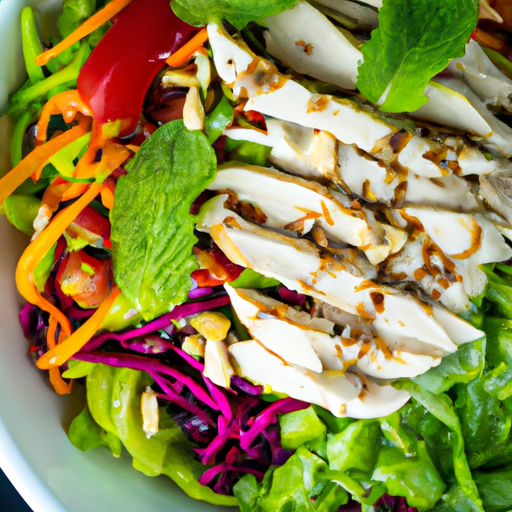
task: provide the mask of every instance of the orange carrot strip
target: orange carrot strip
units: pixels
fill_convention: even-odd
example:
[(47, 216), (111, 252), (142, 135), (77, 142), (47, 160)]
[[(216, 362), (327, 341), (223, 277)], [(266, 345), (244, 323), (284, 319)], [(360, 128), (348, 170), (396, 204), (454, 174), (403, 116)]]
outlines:
[(56, 393), (60, 395), (70, 394), (72, 387), (72, 381), (66, 383), (62, 378), (59, 368), (51, 368), (49, 371), (49, 379)]
[(61, 149), (85, 134), (86, 132), (82, 127), (76, 126), (57, 137), (36, 148), (28, 155), (14, 168), (0, 180), (0, 206), (6, 198), (20, 185), (33, 174), (38, 172), (38, 170), (44, 166), (48, 159)]
[[(47, 137), (47, 130), (51, 115), (62, 114), (66, 123), (72, 122), (78, 111), (86, 116), (92, 116), (90, 111), (80, 98), (77, 90), (71, 90), (62, 92), (52, 97), (44, 106), (41, 112), (37, 127), (37, 139), (38, 143), (43, 143)], [(79, 124), (85, 129), (87, 129), (87, 125), (83, 121)]]
[(184, 64), (197, 50), (200, 47), (207, 41), (208, 35), (206, 27), (204, 27), (190, 40), (184, 45), (171, 55), (165, 62), (171, 67), (178, 67)]
[[(92, 163), (88, 163), (88, 153), (86, 153), (78, 163), (75, 172), (75, 176), (81, 178), (86, 178), (107, 176), (125, 162), (130, 155), (130, 151), (120, 144), (112, 142), (108, 142), (103, 149), (103, 155), (100, 162)], [(87, 185), (77, 183), (73, 183), (70, 187), (65, 190), (61, 200), (66, 201), (72, 199), (82, 194), (86, 190)]]
[(63, 364), (84, 346), (100, 328), (104, 318), (121, 292), (119, 288), (115, 288), (90, 318), (69, 337), (40, 357), (36, 364), (41, 369), (48, 369), (57, 367)]
[(49, 313), (58, 321), (65, 335), (71, 335), (71, 327), (69, 321), (61, 311), (43, 297), (38, 291), (33, 281), (33, 273), (37, 265), (41, 259), (57, 241), (65, 230), (75, 219), (78, 215), (100, 192), (103, 186), (99, 184), (93, 184), (86, 193), (82, 196), (74, 203), (58, 214), (55, 218), (44, 230), (24, 251), (18, 263), (16, 270), (16, 284), (19, 292), (27, 301), (38, 306), (43, 310)]
[[(51, 368), (49, 371), (49, 377), (50, 381), (53, 386), (56, 393), (60, 395), (69, 394), (71, 391), (72, 386), (72, 382), (66, 383), (62, 378), (59, 368)], [(50, 316), (48, 329), (47, 334), (47, 344), (50, 349), (55, 346), (55, 336), (58, 323), (56, 319), (52, 316)]]
[(101, 192), (101, 196), (102, 202), (105, 207), (110, 210), (113, 208), (114, 202), (114, 195), (112, 191), (107, 188), (103, 188)]
[(87, 36), (100, 27), (127, 6), (133, 0), (113, 0), (102, 9), (86, 20), (83, 24), (57, 45), (36, 57), (36, 64), (40, 66), (46, 65), (50, 59), (52, 59), (83, 38)]

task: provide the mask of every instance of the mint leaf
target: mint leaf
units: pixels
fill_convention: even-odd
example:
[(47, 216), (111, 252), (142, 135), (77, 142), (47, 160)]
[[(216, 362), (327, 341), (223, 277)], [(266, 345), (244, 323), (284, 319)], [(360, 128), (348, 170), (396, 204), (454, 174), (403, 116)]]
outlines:
[(296, 4), (297, 0), (173, 0), (171, 6), (177, 16), (187, 23), (194, 26), (202, 26), (211, 21), (221, 21), (226, 20), (241, 31), (250, 21), (263, 18), (280, 13), (292, 7)]
[(450, 59), (463, 56), (465, 46), (478, 19), (478, 0), (386, 0), (379, 12), (379, 28), (373, 31), (371, 39), (361, 47), (364, 61), (359, 67), (359, 74), (357, 84), (360, 91), (371, 103), (377, 103), (386, 91), (387, 95), (380, 110), (394, 113), (415, 111), (429, 100), (423, 93), (429, 80), (446, 67)]
[(193, 233), (194, 227), (194, 218), (189, 212), (192, 203), (214, 178), (216, 169), (215, 155), (205, 135), (198, 131), (188, 131), (181, 120), (162, 125), (142, 146), (130, 165), (128, 175), (120, 179), (116, 188), (115, 203), (111, 214), (113, 263), (115, 280), (129, 300), (133, 302), (147, 321), (167, 312), (186, 299), (191, 286), (190, 273), (198, 267), (192, 249), (197, 240)]

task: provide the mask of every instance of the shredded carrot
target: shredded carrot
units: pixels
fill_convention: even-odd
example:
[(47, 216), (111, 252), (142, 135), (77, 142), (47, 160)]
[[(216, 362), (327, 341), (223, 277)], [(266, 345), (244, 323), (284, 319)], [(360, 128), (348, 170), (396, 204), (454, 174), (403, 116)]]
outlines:
[[(43, 143), (46, 139), (48, 126), (52, 115), (62, 114), (63, 118), (66, 123), (71, 123), (78, 112), (86, 116), (92, 116), (91, 112), (85, 104), (81, 100), (77, 90), (71, 90), (62, 92), (50, 98), (43, 108), (37, 126), (37, 139), (38, 143)], [(80, 124), (84, 129), (88, 130), (88, 125), (82, 119)]]
[(194, 53), (207, 41), (208, 35), (206, 27), (204, 27), (190, 40), (184, 45), (171, 55), (165, 62), (171, 67), (178, 67), (182, 65), (189, 60)]
[(102, 202), (105, 207), (110, 210), (113, 208), (114, 202), (114, 196), (113, 192), (109, 189), (107, 188), (103, 188), (101, 192), (101, 196)]
[[(59, 368), (51, 368), (49, 371), (49, 378), (52, 385), (57, 394), (62, 395), (70, 393), (72, 388), (72, 382), (66, 383), (62, 378)], [(55, 336), (58, 323), (54, 317), (50, 316), (48, 329), (47, 334), (47, 344), (50, 349), (55, 346)]]
[(76, 126), (57, 137), (36, 148), (28, 155), (14, 168), (0, 180), (0, 205), (4, 202), (5, 198), (14, 192), (16, 188), (20, 185), (33, 174), (38, 172), (45, 164), (51, 156), (64, 147), (84, 135), (86, 132), (81, 126)]
[(117, 287), (112, 292), (91, 317), (68, 338), (44, 354), (36, 363), (40, 369), (48, 369), (57, 367), (63, 364), (83, 347), (101, 327), (102, 321), (108, 313), (114, 302), (121, 292)]
[(140, 147), (140, 146), (135, 145), (131, 144), (126, 144), (126, 146), (124, 146), (132, 151), (132, 152), (137, 153), (139, 151)]
[(36, 59), (36, 64), (40, 66), (46, 65), (50, 59), (55, 57), (63, 52), (74, 44), (90, 34), (101, 26), (126, 7), (133, 0), (113, 0), (102, 9), (89, 18), (79, 27), (61, 42), (52, 48), (41, 54)]
[(67, 182), (58, 181), (51, 184), (46, 188), (42, 199), (41, 206), (46, 205), (47, 209), (53, 214), (58, 208), (62, 199), (63, 195), (68, 188), (71, 184)]
[[(123, 146), (113, 142), (108, 142), (103, 149), (103, 154), (100, 162), (89, 162), (89, 154), (87, 153), (77, 165), (75, 172), (75, 176), (79, 178), (87, 178), (107, 176), (125, 162), (130, 155), (130, 151)], [(66, 189), (61, 200), (66, 201), (79, 196), (86, 190), (88, 185), (79, 183), (75, 183)]]
[(37, 265), (41, 259), (57, 241), (66, 229), (75, 219), (78, 215), (100, 192), (103, 186), (99, 184), (93, 184), (86, 193), (75, 202), (58, 214), (55, 218), (29, 246), (24, 251), (18, 263), (16, 271), (16, 282), (18, 290), (23, 297), (29, 302), (39, 307), (43, 310), (47, 312), (56, 319), (65, 335), (71, 335), (71, 327), (69, 321), (61, 311), (43, 297), (38, 291), (33, 280), (33, 273)]

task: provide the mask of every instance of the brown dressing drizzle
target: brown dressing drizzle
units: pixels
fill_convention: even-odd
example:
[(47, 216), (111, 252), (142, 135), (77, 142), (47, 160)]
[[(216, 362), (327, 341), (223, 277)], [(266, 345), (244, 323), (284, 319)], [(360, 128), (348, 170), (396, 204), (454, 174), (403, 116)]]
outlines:
[(324, 201), (320, 201), (321, 204), (323, 215), (327, 223), (331, 226), (335, 225), (334, 224), (334, 222), (330, 213)]
[(303, 52), (308, 56), (312, 54), (314, 48), (310, 43), (306, 43), (304, 40), (300, 39), (301, 40), (295, 41), (295, 45), (298, 46), (302, 46), (303, 48)]
[(370, 297), (374, 305), (376, 313), (381, 314), (385, 311), (384, 299), (385, 299), (384, 295), (380, 292), (370, 292)]
[(455, 259), (465, 259), (469, 257), (478, 251), (481, 245), (483, 232), (481, 226), (477, 223), (475, 219), (471, 218), (470, 220), (471, 226), (465, 226), (470, 229), (471, 233), (471, 243), (470, 247), (466, 250), (460, 253), (456, 254), (452, 254), (451, 257)]

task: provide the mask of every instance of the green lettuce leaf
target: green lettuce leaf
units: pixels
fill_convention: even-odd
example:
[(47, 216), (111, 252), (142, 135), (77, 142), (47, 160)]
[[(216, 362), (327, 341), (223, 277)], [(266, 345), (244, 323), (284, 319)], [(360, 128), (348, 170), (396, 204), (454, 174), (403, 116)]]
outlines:
[(511, 466), (493, 471), (475, 472), (475, 481), (480, 491), (486, 512), (509, 512), (512, 508), (512, 469)]
[(414, 458), (409, 457), (398, 448), (386, 446), (380, 452), (376, 468), (371, 478), (386, 483), (388, 493), (394, 496), (402, 496), (406, 498), (409, 505), (423, 511), (432, 508), (441, 497), (445, 488), (444, 483), (432, 462), (427, 452), (424, 441), (417, 441), (417, 454)]
[(456, 386), (457, 399), (455, 403), (456, 410), (460, 418), (463, 436), (470, 466), (474, 468), (490, 463), (494, 466), (512, 461), (511, 431), (512, 427), (510, 400), (502, 401), (497, 397), (500, 387), (496, 382), (500, 372), (489, 372), (482, 378), (477, 379), (464, 386), (460, 385)]
[(316, 414), (314, 409), (310, 406), (309, 408), (285, 414), (279, 416), (279, 421), (281, 437), (281, 442), (284, 449), (296, 449), (303, 444), (307, 442), (319, 439), (325, 439), (326, 433), (326, 426), (320, 420)]
[(382, 96), (386, 94), (381, 110), (394, 113), (415, 111), (429, 100), (423, 92), (430, 79), (446, 67), (450, 59), (463, 56), (465, 46), (476, 24), (478, 17), (478, 0), (386, 0), (379, 12), (379, 28), (373, 31), (371, 39), (361, 47), (364, 61), (359, 67), (358, 88), (372, 103), (378, 103)]
[(226, 20), (238, 29), (241, 30), (251, 21), (277, 14), (292, 7), (298, 0), (173, 0), (171, 5), (176, 15), (186, 22), (194, 26), (202, 26), (212, 21), (221, 21)]
[(372, 420), (360, 420), (350, 425), (340, 433), (328, 435), (327, 448), (327, 455), (331, 469), (339, 471), (357, 470), (363, 473), (370, 474), (373, 472), (379, 453), (381, 432), (378, 421)]
[(493, 367), (498, 367), (502, 362), (512, 368), (512, 320), (488, 316), (485, 320), (483, 328), (487, 336), (487, 359), (489, 364)]
[(111, 237), (115, 280), (129, 300), (133, 302), (146, 320), (150, 320), (167, 312), (186, 299), (191, 286), (190, 273), (198, 267), (192, 248), (198, 239), (194, 236), (194, 217), (189, 213), (192, 203), (214, 178), (216, 169), (215, 154), (204, 134), (198, 131), (188, 131), (181, 120), (162, 125), (142, 146), (130, 164), (128, 175), (119, 180), (116, 190), (116, 200), (111, 214), (112, 228)]
[(431, 369), (427, 372), (414, 379), (414, 381), (422, 387), (436, 394), (446, 391), (452, 387), (455, 383), (466, 383), (473, 380), (482, 374), (485, 364), (486, 339), (485, 337), (470, 343), (466, 343), (460, 346), (457, 351), (443, 358), (440, 365)]
[[(262, 484), (258, 484), (254, 475), (246, 475), (237, 482), (233, 488), (233, 492), (238, 499), (241, 512), (285, 512), (294, 511), (312, 512), (317, 510), (311, 500), (322, 492), (326, 486), (326, 479), (324, 475), (328, 468), (327, 464), (322, 459), (305, 448), (301, 446), (290, 459), (283, 465), (279, 467), (271, 467), (266, 473)], [(340, 490), (335, 498), (340, 498), (345, 499), (344, 493)]]
[(421, 405), (450, 430), (450, 442), (452, 449), (453, 470), (455, 475), (456, 480), (462, 491), (474, 505), (476, 510), (484, 512), (478, 490), (472, 476), (467, 458), (465, 452), (464, 439), (461, 424), (450, 399), (446, 394), (441, 394), (437, 395), (427, 390), (423, 389), (417, 384), (409, 380), (394, 382), (394, 387), (408, 391)]
[(72, 444), (81, 451), (85, 451), (102, 446), (107, 446), (115, 457), (120, 457), (122, 452), (122, 444), (119, 438), (115, 435), (105, 430), (99, 426), (93, 418), (87, 406), (82, 411), (72, 422), (69, 429), (68, 436)]

